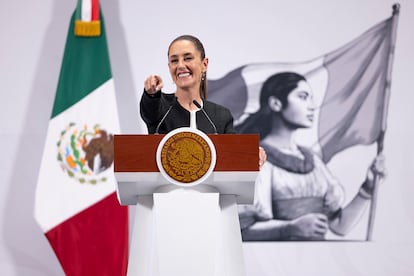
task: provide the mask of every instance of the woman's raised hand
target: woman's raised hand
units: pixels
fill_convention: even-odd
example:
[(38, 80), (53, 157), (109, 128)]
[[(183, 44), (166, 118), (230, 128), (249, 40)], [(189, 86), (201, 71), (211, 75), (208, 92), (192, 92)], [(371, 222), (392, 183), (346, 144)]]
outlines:
[(154, 94), (158, 91), (160, 91), (163, 87), (163, 83), (162, 78), (158, 75), (150, 75), (144, 82), (144, 87), (145, 91), (149, 94)]
[(376, 156), (371, 165), (368, 169), (367, 174), (365, 181), (362, 185), (360, 190), (360, 194), (364, 197), (369, 198), (372, 196), (376, 183), (375, 182), (375, 176), (378, 176), (380, 181), (384, 179), (386, 176), (385, 159), (384, 155), (380, 154)]

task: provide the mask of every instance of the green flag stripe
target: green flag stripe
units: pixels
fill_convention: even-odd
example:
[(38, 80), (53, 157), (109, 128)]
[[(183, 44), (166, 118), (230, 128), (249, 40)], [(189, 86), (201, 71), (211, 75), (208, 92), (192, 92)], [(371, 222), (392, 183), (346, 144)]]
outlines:
[(54, 104), (51, 118), (53, 118), (82, 99), (112, 77), (109, 58), (108, 48), (106, 42), (106, 38), (104, 24), (104, 20), (102, 14), (100, 15), (101, 25), (101, 35), (98, 37), (79, 37), (74, 35), (74, 29), (75, 11), (72, 16), (67, 38), (66, 44), (58, 85)]
[(81, 18), (81, 14), (82, 0), (78, 0), (77, 3), (75, 11), (75, 18), (76, 20), (80, 20)]

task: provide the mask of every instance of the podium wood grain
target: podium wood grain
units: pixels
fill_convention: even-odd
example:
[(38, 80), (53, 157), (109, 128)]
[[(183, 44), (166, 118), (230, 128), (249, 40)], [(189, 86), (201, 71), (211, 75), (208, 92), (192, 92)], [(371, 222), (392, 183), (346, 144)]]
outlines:
[[(258, 150), (259, 140), (259, 136), (255, 134), (233, 134), (213, 135), (207, 135), (212, 141), (215, 146), (217, 159), (214, 171), (220, 172), (233, 171), (259, 171), (259, 155)], [(165, 135), (114, 135), (114, 172), (159, 172), (156, 162), (156, 154), (157, 148), (160, 142)]]

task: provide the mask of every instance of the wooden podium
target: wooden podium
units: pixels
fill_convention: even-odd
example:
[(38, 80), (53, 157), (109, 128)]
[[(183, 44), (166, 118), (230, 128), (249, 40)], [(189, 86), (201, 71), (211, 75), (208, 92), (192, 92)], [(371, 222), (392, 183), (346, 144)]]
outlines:
[[(117, 185), (118, 199), (122, 205), (136, 205), (134, 226), (129, 256), (128, 275), (150, 276), (197, 275), (220, 276), (224, 275), (235, 276), (245, 275), (241, 235), (237, 209), (237, 204), (253, 204), (254, 184), (259, 168), (259, 135), (230, 134), (220, 135), (208, 135), (202, 134), (214, 148), (215, 161), (213, 170), (197, 184), (175, 183), (166, 176), (160, 162), (160, 146), (169, 135), (114, 135), (114, 168)], [(189, 127), (175, 130), (175, 133), (189, 131)]]

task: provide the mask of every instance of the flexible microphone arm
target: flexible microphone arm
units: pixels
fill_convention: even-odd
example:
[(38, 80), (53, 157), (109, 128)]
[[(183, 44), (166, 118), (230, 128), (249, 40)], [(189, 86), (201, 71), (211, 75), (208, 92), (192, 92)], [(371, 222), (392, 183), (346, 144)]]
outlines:
[(161, 125), (164, 121), (167, 116), (171, 110), (173, 106), (174, 105), (171, 105), (160, 121), (157, 126), (155, 132), (155, 134), (159, 134), (159, 129)]
[(218, 134), (217, 129), (215, 125), (204, 109), (196, 100), (193, 100), (194, 105), (202, 111), (210, 123), (213, 127), (215, 132), (214, 134)]

